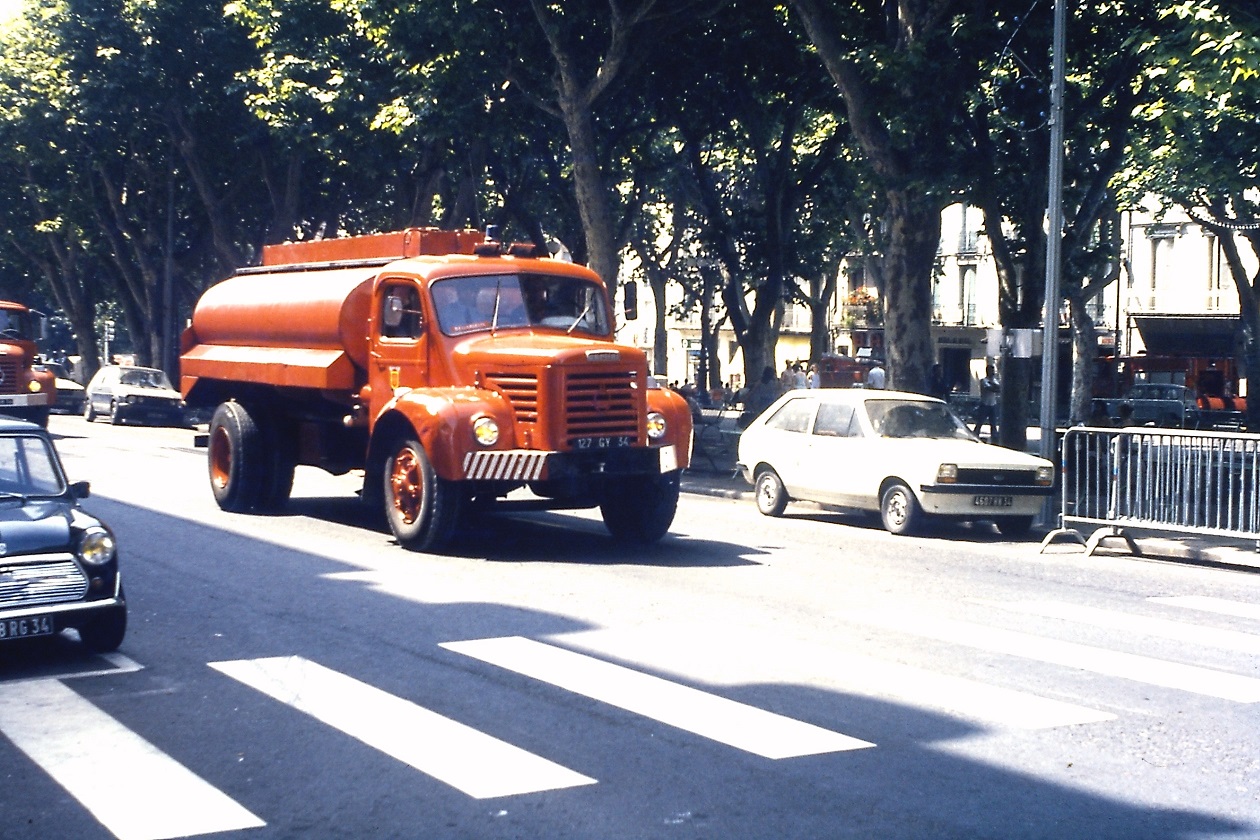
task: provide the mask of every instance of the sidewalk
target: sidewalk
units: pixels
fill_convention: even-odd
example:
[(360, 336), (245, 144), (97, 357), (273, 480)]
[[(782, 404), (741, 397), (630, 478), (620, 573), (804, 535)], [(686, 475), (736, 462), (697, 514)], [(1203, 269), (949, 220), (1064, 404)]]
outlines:
[[(1260, 571), (1260, 542), (1219, 537), (1191, 535), (1177, 535), (1164, 532), (1134, 530), (1130, 532), (1141, 555), (1130, 554), (1123, 540), (1116, 538), (1107, 539), (1095, 552), (1095, 557), (1141, 558)], [(683, 493), (749, 501), (750, 512), (756, 513), (752, 506), (753, 490), (749, 483), (735, 473), (733, 454), (727, 459), (715, 454), (713, 466), (707, 462), (693, 465), (684, 472), (681, 481), (681, 489)], [(1083, 554), (1085, 546), (1064, 538), (1046, 547), (1044, 553)], [(1079, 532), (1083, 539), (1088, 539), (1092, 532), (1085, 526)], [(1047, 529), (1039, 530), (1039, 538), (1045, 536)]]

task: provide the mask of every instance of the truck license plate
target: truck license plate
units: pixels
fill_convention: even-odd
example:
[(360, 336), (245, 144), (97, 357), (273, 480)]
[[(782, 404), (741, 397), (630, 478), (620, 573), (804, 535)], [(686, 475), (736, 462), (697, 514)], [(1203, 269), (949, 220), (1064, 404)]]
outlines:
[(634, 442), (634, 437), (626, 435), (617, 435), (615, 436), (601, 436), (576, 438), (573, 444), (575, 449), (579, 450), (602, 449), (631, 447)]
[(0, 641), (41, 636), (52, 635), (54, 631), (54, 626), (50, 616), (35, 616), (17, 619), (0, 619)]
[(1013, 496), (982, 495), (973, 496), (973, 505), (977, 507), (1004, 508), (1013, 506)]

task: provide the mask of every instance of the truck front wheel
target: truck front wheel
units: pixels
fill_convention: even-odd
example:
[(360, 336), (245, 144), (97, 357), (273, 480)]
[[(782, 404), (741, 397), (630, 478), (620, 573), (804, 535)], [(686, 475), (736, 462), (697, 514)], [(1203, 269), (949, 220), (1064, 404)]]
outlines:
[(222, 509), (231, 512), (245, 512), (281, 507), (287, 500), (292, 484), (294, 464), (286, 454), (284, 442), (276, 440), (275, 428), (262, 412), (253, 411), (238, 402), (226, 402), (216, 409), (209, 428), (208, 465), (211, 487), (216, 501)]
[(452, 538), (459, 519), (461, 497), (453, 484), (437, 476), (420, 442), (410, 437), (400, 439), (392, 449), (383, 471), (385, 513), (391, 531), (403, 548), (414, 551), (428, 551), (440, 549)]
[(675, 515), (679, 498), (680, 472), (675, 471), (658, 476), (637, 476), (619, 479), (617, 485), (606, 490), (600, 505), (603, 521), (610, 534), (619, 540), (639, 544), (647, 544), (657, 541), (667, 533)]

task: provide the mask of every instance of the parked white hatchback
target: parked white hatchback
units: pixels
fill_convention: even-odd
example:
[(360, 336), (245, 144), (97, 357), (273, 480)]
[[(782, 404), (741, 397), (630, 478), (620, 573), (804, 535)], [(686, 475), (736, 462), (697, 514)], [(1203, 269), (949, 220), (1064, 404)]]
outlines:
[(981, 442), (943, 401), (918, 394), (867, 389), (815, 389), (789, 391), (757, 417), (740, 436), (737, 467), (754, 488), (757, 507), (764, 515), (779, 516), (792, 499), (879, 512), (885, 528), (894, 535), (915, 532), (933, 518), (994, 521), (1004, 535), (1025, 535), (1053, 486), (1055, 468), (1051, 462), (1032, 455)]

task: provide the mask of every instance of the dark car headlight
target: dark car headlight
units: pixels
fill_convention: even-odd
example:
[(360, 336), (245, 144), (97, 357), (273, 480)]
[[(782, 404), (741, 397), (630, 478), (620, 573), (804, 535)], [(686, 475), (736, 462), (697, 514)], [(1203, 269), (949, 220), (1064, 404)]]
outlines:
[(89, 565), (98, 566), (108, 563), (114, 559), (116, 551), (116, 545), (113, 535), (103, 527), (89, 528), (81, 537), (77, 554), (80, 560)]

